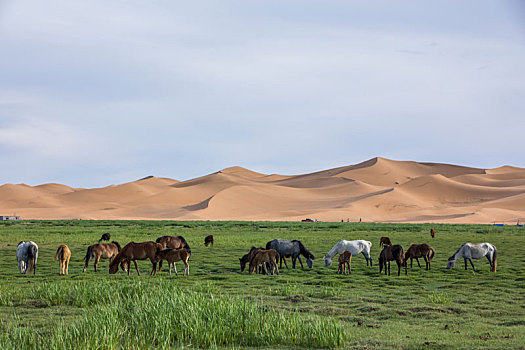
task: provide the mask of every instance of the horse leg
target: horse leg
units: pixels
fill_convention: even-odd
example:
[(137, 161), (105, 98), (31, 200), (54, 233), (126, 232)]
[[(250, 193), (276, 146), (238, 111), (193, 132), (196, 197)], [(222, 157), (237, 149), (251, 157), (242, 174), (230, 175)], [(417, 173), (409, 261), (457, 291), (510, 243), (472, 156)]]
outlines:
[(273, 262), (272, 260), (272, 263), (275, 269), (277, 275), (279, 275), (279, 270), (277, 264), (278, 263), (274, 260)]
[(138, 274), (139, 277), (140, 275), (140, 271), (139, 271), (137, 262), (134, 258), (133, 260), (134, 264), (135, 264), (136, 270)]
[(401, 265), (399, 260), (396, 260), (396, 261), (398, 268), (398, 276), (400, 276), (400, 271)]
[(386, 264), (388, 264), (388, 274), (390, 277), (390, 272), (391, 262), (390, 261)]
[(176, 265), (175, 261), (172, 263), (174, 268), (175, 274), (177, 277), (178, 275), (178, 271), (177, 273)]
[(172, 268), (171, 263), (168, 262), (169, 269), (169, 273), (170, 279), (172, 276), (171, 272)]
[(95, 259), (94, 263), (95, 271), (96, 272), (98, 271), (97, 266), (98, 268), (98, 264), (100, 260), (100, 256), (96, 256)]
[(472, 258), (468, 258), (473, 269), (473, 271), (476, 271), (473, 264)]
[(424, 256), (424, 258), (426, 266), (426, 270), (428, 271), (430, 267), (430, 263), (428, 258), (426, 257), (428, 256)]
[(160, 260), (159, 265), (158, 272), (160, 272), (162, 267), (162, 260)]
[[(288, 265), (287, 264), (286, 258), (285, 257), (281, 255), (281, 257), (284, 262), (287, 269), (289, 269)], [(282, 268), (282, 262), (281, 264), (281, 270)]]
[(465, 271), (466, 269), (467, 271), (467, 258), (464, 258)]
[(493, 270), (493, 265), (491, 260), (491, 256), (490, 258), (488, 254), (487, 253), (486, 257), (489, 262), (491, 270), (492, 273)]
[[(184, 273), (183, 275), (189, 276), (189, 266), (187, 262), (188, 261), (183, 260), (184, 265), (185, 263)], [(213, 244), (212, 245), (213, 247)]]
[(421, 268), (421, 266), (418, 258), (416, 256), (417, 265), (418, 263), (419, 268)]

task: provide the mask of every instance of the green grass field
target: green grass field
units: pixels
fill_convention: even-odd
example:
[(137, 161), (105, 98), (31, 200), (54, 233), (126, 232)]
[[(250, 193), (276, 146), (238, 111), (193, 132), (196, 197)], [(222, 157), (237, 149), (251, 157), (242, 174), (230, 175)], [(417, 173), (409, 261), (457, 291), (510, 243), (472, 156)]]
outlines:
[[(486, 225), (436, 225), (436, 239), (429, 238), (430, 225), (417, 224), (232, 222), (124, 221), (20, 221), (0, 224), (0, 348), (114, 349), (125, 348), (277, 348), (359, 348), (376, 349), (452, 348), (523, 349), (525, 342), (525, 229), (513, 226), (497, 227)], [(189, 277), (174, 276), (170, 280), (166, 268), (156, 277), (148, 276), (152, 264), (147, 261), (138, 262), (143, 275), (107, 274), (108, 261), (102, 261), (96, 274), (91, 264), (87, 272), (81, 273), (87, 246), (96, 242), (105, 231), (123, 246), (130, 241), (154, 240), (164, 234), (184, 236), (192, 248)], [(263, 246), (273, 238), (300, 239), (316, 257), (313, 269), (282, 270), (279, 276), (251, 275), (239, 272), (239, 259), (252, 245)], [(431, 271), (417, 268), (409, 269), (408, 276), (394, 274), (390, 276), (380, 275), (377, 266), (380, 236), (389, 236), (394, 244), (429, 243), (437, 250)], [(363, 255), (352, 258), (352, 276), (337, 275), (337, 260), (328, 268), (323, 266), (323, 257), (339, 239), (364, 239), (372, 241), (373, 267), (367, 267)], [(493, 243), (498, 249), (498, 273), (490, 273), (487, 259), (473, 261), (479, 272), (465, 271), (461, 259), (451, 271), (445, 269), (447, 259), (466, 241)], [(16, 248), (20, 240), (33, 240), (40, 246), (36, 276), (20, 275), (17, 269)], [(53, 261), (56, 249), (61, 242), (67, 244), (73, 252), (68, 276), (58, 276), (58, 262)], [(207, 234), (214, 234), (216, 246), (204, 248), (203, 241)], [(181, 273), (184, 267), (179, 261), (178, 268)]]

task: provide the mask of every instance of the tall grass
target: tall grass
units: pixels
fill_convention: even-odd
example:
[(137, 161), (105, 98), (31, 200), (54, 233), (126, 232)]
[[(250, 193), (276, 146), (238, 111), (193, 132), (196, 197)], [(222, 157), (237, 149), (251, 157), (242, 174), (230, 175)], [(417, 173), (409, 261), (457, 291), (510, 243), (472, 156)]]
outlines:
[(83, 282), (61, 283), (45, 283), (34, 289), (34, 296), (48, 306), (66, 305), (84, 308), (84, 317), (70, 325), (58, 320), (44, 330), (28, 331), (16, 325), (3, 325), (0, 329), (0, 348), (48, 348), (52, 349), (73, 348), (93, 349), (108, 348), (159, 348), (187, 345), (206, 348), (218, 346), (271, 346), (280, 345), (330, 348), (344, 346), (346, 337), (343, 325), (334, 319), (292, 312), (282, 313), (246, 298), (225, 296), (185, 290), (174, 286), (169, 280), (152, 285), (146, 282), (134, 281), (130, 282), (107, 282), (96, 285)]

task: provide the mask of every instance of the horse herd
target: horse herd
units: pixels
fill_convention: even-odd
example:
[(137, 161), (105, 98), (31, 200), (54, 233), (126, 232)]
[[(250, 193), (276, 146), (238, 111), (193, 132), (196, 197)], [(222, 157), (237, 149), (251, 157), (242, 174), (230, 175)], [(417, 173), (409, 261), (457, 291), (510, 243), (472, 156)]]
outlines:
[[(110, 241), (110, 233), (105, 233), (97, 243), (87, 247), (83, 272), (87, 270), (90, 261), (94, 260), (94, 268), (97, 272), (100, 259), (109, 259), (109, 274), (115, 274), (120, 266), (129, 276), (133, 261), (138, 275), (141, 275), (136, 261), (149, 259), (152, 264), (150, 275), (155, 275), (161, 271), (163, 260), (167, 261), (170, 275), (173, 266), (176, 276), (177, 272), (175, 262), (182, 261), (185, 267), (183, 275), (189, 275), (189, 267), (188, 262), (191, 256), (191, 249), (185, 239), (181, 236), (164, 236), (157, 238), (156, 242), (150, 241), (138, 243), (130, 242), (122, 248), (116, 240), (110, 243), (99, 243), (103, 240)], [(309, 268), (313, 267), (314, 256), (304, 245), (301, 241), (275, 239), (268, 242), (265, 248), (251, 247), (250, 251), (239, 259), (241, 272), (249, 265), (248, 273), (278, 274), (283, 262), (288, 269), (286, 258), (291, 258), (293, 267), (295, 270), (297, 259), (304, 270), (301, 255), (306, 258), (306, 263)], [(393, 244), (388, 237), (381, 237), (379, 245), (382, 249), (379, 256), (379, 272), (390, 275), (390, 264), (393, 260), (397, 263), (399, 276), (404, 266), (406, 276), (409, 259), (411, 269), (414, 258), (421, 269), (419, 258), (423, 258), (426, 264), (426, 270), (430, 270), (431, 261), (435, 255), (435, 249), (425, 243), (421, 244), (411, 244), (406, 252), (401, 245)], [(352, 256), (363, 254), (368, 265), (372, 266), (372, 259), (370, 255), (371, 242), (364, 240), (340, 240), (324, 257), (324, 267), (330, 266), (334, 257), (339, 254), (338, 274), (351, 273), (350, 265)], [(448, 260), (447, 269), (453, 268), (458, 259), (463, 258), (467, 270), (467, 259), (475, 272), (472, 259), (488, 258), (491, 272), (496, 272), (497, 262), (497, 251), (495, 246), (489, 243), (473, 244), (466, 242)], [(32, 241), (26, 242), (22, 241), (18, 244), (17, 257), (20, 273), (36, 273), (36, 264), (38, 256), (38, 245)], [(59, 275), (67, 275), (71, 252), (67, 245), (61, 244), (56, 251), (55, 260), (59, 260)], [(204, 239), (205, 246), (214, 244), (214, 237), (210, 235)], [(431, 237), (435, 238), (435, 230), (431, 229)]]

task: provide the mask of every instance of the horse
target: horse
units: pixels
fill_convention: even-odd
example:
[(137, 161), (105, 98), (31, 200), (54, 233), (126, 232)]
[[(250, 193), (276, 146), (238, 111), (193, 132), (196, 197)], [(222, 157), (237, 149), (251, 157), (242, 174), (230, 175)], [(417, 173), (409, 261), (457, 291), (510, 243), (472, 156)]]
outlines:
[[(167, 236), (162, 236), (158, 238), (157, 238), (155, 242), (160, 244), (162, 245), (162, 249), (170, 248), (177, 249), (182, 248), (186, 248), (189, 252), (191, 256), (191, 249), (189, 245), (185, 239), (181, 236), (169, 236), (165, 235)], [(159, 271), (161, 270), (162, 266), (162, 259), (159, 263)]]
[(110, 233), (104, 233), (98, 241), (98, 243), (99, 243), (104, 240), (105, 241), (109, 241), (111, 237)]
[(140, 277), (140, 272), (138, 268), (137, 260), (144, 260), (149, 259), (152, 264), (152, 270), (149, 275), (156, 275), (156, 265), (155, 254), (159, 251), (163, 249), (162, 245), (151, 241), (139, 243), (131, 242), (125, 245), (109, 265), (109, 274), (115, 274), (118, 270), (118, 264), (121, 263), (127, 264), (128, 268), (127, 271), (129, 277), (131, 268), (131, 261), (133, 261), (135, 265), (137, 273)]
[(394, 245), (390, 246), (385, 246), (381, 252), (379, 258), (379, 271), (381, 275), (383, 268), (384, 268), (386, 276), (388, 269), (388, 275), (390, 275), (390, 261), (395, 260), (398, 266), (398, 276), (400, 276), (400, 272), (401, 266), (405, 266), (405, 275), (407, 275), (407, 266), (404, 251), (401, 245)]
[(36, 274), (36, 265), (38, 257), (38, 245), (32, 241), (26, 242), (22, 241), (18, 243), (17, 252), (17, 257), (19, 270), (21, 274), (26, 274), (27, 272), (31, 273)]
[(64, 244), (61, 244), (56, 251), (55, 260), (59, 259), (59, 275), (68, 275), (68, 267), (71, 255), (71, 252), (68, 246)]
[(207, 247), (210, 243), (213, 247), (214, 243), (214, 239), (213, 235), (210, 235), (206, 236), (204, 240), (204, 245)]
[(262, 264), (267, 275), (265, 264), (270, 264), (271, 268), (271, 274), (273, 275), (275, 270), (277, 275), (279, 272), (277, 264), (277, 260), (279, 257), (279, 253), (274, 249), (261, 249), (255, 254), (249, 265), (249, 274), (251, 274), (255, 271), (259, 272), (259, 265)]
[(380, 238), (380, 243), (379, 245), (380, 247), (385, 246), (389, 246), (393, 244), (391, 242), (389, 238), (390, 237), (386, 237), (384, 236)]
[(350, 251), (346, 251), (339, 255), (339, 262), (338, 273), (341, 274), (345, 274), (346, 272), (346, 267), (348, 270), (348, 274), (351, 274), (351, 270), (350, 266), (351, 262), (352, 254)]
[(295, 269), (297, 258), (299, 261), (303, 270), (304, 267), (300, 257), (302, 255), (307, 258), (307, 266), (312, 269), (313, 265), (313, 261), (315, 258), (313, 254), (303, 245), (301, 241), (295, 240), (290, 241), (288, 240), (275, 239), (266, 243), (266, 249), (275, 249), (279, 253), (280, 257), (280, 266), (282, 269), (282, 261), (284, 260), (287, 269), (288, 267), (285, 258), (290, 256), (292, 259), (292, 267)]
[(118, 242), (114, 241), (111, 243), (99, 243), (89, 246), (86, 253), (84, 260), (85, 260), (85, 265), (82, 272), (86, 272), (90, 260), (94, 258), (95, 259), (94, 264), (95, 272), (98, 271), (97, 267), (100, 259), (109, 259), (110, 266), (114, 259), (122, 249)]
[(430, 233), (431, 237), (434, 238), (435, 238), (435, 228), (431, 228)]
[(323, 265), (326, 267), (330, 266), (332, 262), (332, 258), (337, 254), (341, 254), (345, 251), (349, 250), (352, 254), (354, 256), (362, 253), (366, 260), (368, 266), (369, 262), (372, 267), (372, 259), (370, 256), (370, 249), (372, 245), (371, 241), (361, 240), (356, 240), (352, 241), (340, 240), (324, 257), (325, 264)]
[(264, 248), (261, 247), (257, 248), (253, 246), (252, 246), (249, 252), (243, 256), (244, 257), (239, 258), (240, 264), (241, 273), (245, 270), (246, 264), (250, 262), (259, 250), (263, 250)]
[(467, 270), (467, 260), (469, 260), (472, 267), (474, 271), (476, 271), (474, 267), (472, 259), (478, 259), (482, 258), (486, 256), (489, 262), (491, 272), (496, 272), (497, 264), (497, 250), (495, 246), (489, 243), (482, 243), (474, 244), (467, 242), (462, 245), (448, 260), (446, 268), (449, 269), (453, 268), (455, 266), (455, 262), (462, 257), (464, 258), (465, 270)]
[(183, 261), (185, 266), (183, 275), (189, 275), (189, 268), (188, 261), (190, 256), (190, 252), (184, 248), (175, 249), (171, 248), (166, 249), (157, 251), (155, 255), (155, 261), (159, 262), (163, 260), (167, 260), (169, 268), (169, 275), (171, 278), (171, 270), (172, 264), (176, 275), (178, 275), (175, 263), (177, 261)]
[(407, 250), (405, 254), (405, 259), (407, 262), (409, 258), (411, 262), (411, 269), (413, 264), (413, 260), (415, 258), (420, 269), (421, 267), (420, 263), (418, 258), (423, 257), (425, 261), (426, 265), (426, 270), (430, 270), (430, 264), (435, 254), (435, 249), (427, 244), (423, 243), (424, 244), (411, 244)]

